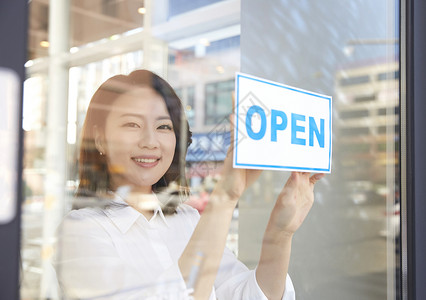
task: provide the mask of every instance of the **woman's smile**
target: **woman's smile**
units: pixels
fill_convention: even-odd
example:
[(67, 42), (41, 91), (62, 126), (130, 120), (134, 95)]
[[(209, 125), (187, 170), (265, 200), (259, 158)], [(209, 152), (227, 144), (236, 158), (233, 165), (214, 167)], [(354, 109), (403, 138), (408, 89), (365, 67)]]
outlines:
[(132, 157), (132, 160), (139, 166), (145, 168), (151, 168), (156, 166), (159, 162), (161, 158), (160, 157), (152, 156), (143, 156), (141, 157)]

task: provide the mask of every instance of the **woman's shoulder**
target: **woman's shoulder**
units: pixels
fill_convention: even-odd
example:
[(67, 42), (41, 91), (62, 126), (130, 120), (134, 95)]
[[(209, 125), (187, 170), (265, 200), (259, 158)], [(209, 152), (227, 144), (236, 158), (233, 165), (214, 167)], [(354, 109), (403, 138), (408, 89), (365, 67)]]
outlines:
[(181, 204), (177, 207), (175, 216), (180, 217), (184, 219), (188, 220), (193, 224), (191, 225), (196, 225), (198, 222), (200, 218), (200, 215), (198, 211), (194, 208), (184, 203), (182, 204)]
[(198, 216), (199, 218), (199, 213), (196, 209), (189, 205), (184, 203), (183, 203), (179, 205), (176, 210), (177, 210), (177, 213), (184, 214), (192, 215), (194, 216)]
[(104, 210), (99, 208), (93, 207), (85, 207), (87, 208), (74, 209), (70, 211), (65, 215), (64, 219), (67, 220), (82, 220), (86, 219), (95, 218), (105, 217), (106, 215)]
[(82, 231), (80, 230), (86, 231), (101, 230), (102, 224), (106, 222), (107, 218), (106, 214), (102, 209), (96, 208), (82, 208), (80, 209), (72, 210), (67, 213), (63, 218), (59, 228), (64, 231), (69, 232)]

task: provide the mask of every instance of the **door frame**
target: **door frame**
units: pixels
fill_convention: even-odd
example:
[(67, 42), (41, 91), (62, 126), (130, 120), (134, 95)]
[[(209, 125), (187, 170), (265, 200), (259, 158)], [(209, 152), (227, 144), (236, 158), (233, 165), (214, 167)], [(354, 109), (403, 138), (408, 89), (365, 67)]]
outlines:
[(17, 126), (19, 130), (18, 154), (17, 187), (16, 215), (9, 223), (0, 225), (0, 299), (19, 299), (20, 247), (21, 202), (22, 198), (21, 188), (22, 168), (23, 146), (23, 133), (21, 124), (22, 116), (22, 98), (23, 82), (25, 78), (25, 70), (24, 66), (27, 55), (28, 8), (27, 0), (2, 0), (0, 3), (0, 35), (3, 42), (0, 47), (0, 67), (11, 69), (19, 76), (21, 86), (20, 91), (20, 100), (19, 107), (20, 115)]

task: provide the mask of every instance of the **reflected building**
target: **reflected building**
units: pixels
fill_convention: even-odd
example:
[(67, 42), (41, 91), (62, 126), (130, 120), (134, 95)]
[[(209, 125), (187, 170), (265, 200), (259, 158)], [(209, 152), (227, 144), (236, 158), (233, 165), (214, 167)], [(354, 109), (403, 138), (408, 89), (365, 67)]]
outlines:
[(352, 194), (355, 203), (378, 198), (384, 200), (387, 195), (386, 186), (389, 175), (387, 169), (398, 170), (398, 144), (399, 138), (398, 134), (399, 126), (399, 90), (398, 86), (399, 74), (399, 66), (397, 61), (392, 62), (386, 61), (375, 63), (358, 63), (352, 66), (345, 67), (336, 72), (335, 81), (336, 85), (334, 103), (335, 108), (334, 123), (335, 133), (337, 137), (334, 141), (335, 165), (339, 170), (348, 192)]

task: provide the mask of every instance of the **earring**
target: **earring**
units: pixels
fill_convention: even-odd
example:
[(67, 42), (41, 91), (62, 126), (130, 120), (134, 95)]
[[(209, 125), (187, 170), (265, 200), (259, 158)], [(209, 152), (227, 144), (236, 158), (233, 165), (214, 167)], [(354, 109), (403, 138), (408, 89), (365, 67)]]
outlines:
[(104, 154), (105, 153), (99, 152), (99, 153), (102, 157)]

